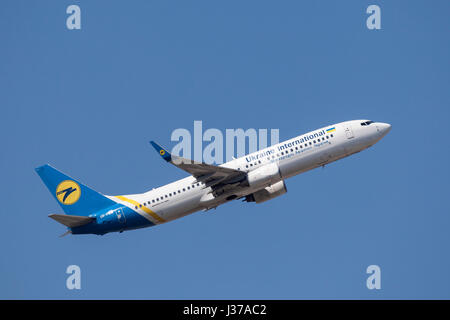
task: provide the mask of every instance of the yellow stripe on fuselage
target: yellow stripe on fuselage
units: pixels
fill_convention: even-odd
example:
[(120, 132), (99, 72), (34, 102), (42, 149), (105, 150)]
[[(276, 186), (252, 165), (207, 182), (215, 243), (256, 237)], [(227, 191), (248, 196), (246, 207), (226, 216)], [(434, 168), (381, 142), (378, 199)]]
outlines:
[(148, 208), (144, 205), (140, 206), (142, 205), (136, 201), (133, 200), (125, 197), (123, 196), (114, 196), (117, 198), (121, 200), (129, 203), (133, 205), (139, 207), (137, 208), (141, 209), (148, 214), (153, 218), (159, 222), (164, 223), (162, 222), (166, 222), (166, 220), (157, 215), (157, 214)]

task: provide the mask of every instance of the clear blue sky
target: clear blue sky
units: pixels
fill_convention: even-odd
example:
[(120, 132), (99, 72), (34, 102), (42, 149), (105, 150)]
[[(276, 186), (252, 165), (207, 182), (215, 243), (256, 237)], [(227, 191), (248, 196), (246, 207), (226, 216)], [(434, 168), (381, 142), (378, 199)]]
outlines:
[[(1, 233), (0, 298), (132, 298), (195, 299), (250, 298), (254, 299), (351, 298), (450, 298), (450, 212), (448, 207), (449, 175), (448, 123), (450, 99), (449, 1), (87, 1), (10, 1), (0, 3), (0, 67), (2, 228)], [(46, 215), (62, 212), (33, 169), (47, 162), (103, 193), (115, 195), (142, 192), (186, 176), (183, 172), (164, 163), (147, 142), (152, 138), (171, 148), (170, 133), (177, 128), (193, 129), (193, 120), (202, 120), (204, 128), (279, 128), (280, 141), (331, 123), (361, 118), (392, 123), (392, 132), (373, 148), (330, 165), (287, 180), (288, 194), (260, 205), (235, 201), (212, 212), (198, 213), (161, 226), (118, 234), (58, 237), (65, 229)], [(67, 265), (79, 264), (82, 274), (82, 290), (68, 291), (65, 286)], [(69, 31), (66, 27), (66, 7), (77, 3), (82, 9), (82, 30)], [(373, 263), (382, 267), (382, 290), (367, 290), (365, 269)], [(382, 31), (367, 30), (365, 9), (371, 4), (381, 5)]]

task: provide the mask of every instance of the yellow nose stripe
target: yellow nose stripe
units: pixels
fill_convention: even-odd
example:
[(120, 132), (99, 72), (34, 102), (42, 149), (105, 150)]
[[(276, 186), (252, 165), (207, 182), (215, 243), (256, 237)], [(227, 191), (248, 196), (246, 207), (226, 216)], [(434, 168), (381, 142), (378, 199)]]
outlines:
[(129, 203), (141, 209), (148, 214), (153, 218), (159, 222), (164, 223), (162, 222), (166, 222), (166, 220), (157, 215), (157, 214), (145, 206), (141, 206), (140, 208), (140, 203), (131, 199), (127, 198), (123, 196), (114, 196), (117, 198), (121, 200)]

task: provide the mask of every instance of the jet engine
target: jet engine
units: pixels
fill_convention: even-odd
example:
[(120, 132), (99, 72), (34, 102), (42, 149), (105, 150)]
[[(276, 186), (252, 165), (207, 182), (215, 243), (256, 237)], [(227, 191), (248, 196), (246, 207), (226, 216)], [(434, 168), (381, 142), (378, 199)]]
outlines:
[(249, 172), (247, 175), (247, 182), (250, 187), (256, 189), (271, 185), (281, 180), (281, 177), (278, 165), (275, 163), (270, 163), (254, 170)]
[(285, 187), (285, 182), (282, 180), (280, 181), (246, 196), (245, 201), (250, 202), (261, 203), (279, 196), (287, 192), (286, 185)]

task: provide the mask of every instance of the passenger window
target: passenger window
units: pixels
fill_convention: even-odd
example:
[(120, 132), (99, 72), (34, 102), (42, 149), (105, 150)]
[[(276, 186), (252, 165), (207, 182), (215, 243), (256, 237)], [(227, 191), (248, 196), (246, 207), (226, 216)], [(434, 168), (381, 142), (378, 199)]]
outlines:
[(329, 135), (332, 137), (333, 137), (333, 134)]

